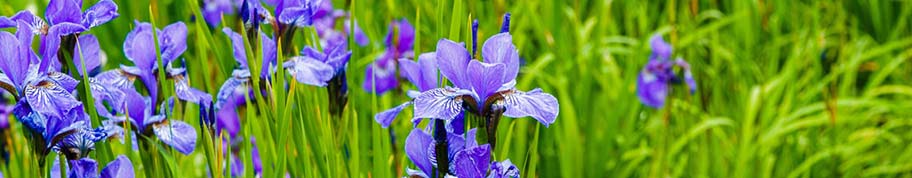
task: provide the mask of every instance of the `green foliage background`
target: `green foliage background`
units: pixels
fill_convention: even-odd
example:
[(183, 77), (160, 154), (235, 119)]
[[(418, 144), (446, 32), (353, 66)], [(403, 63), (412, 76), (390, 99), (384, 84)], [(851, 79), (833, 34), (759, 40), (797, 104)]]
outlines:
[[(392, 20), (407, 18), (418, 30), (416, 53), (431, 52), (440, 38), (470, 42), (470, 21), (480, 20), (479, 40), (499, 32), (502, 13), (513, 13), (511, 33), (524, 61), (516, 86), (523, 91), (539, 87), (560, 100), (560, 116), (549, 128), (529, 118), (505, 118), (500, 123), (495, 160), (511, 159), (527, 177), (912, 177), (912, 0), (858, 0), (816, 1), (770, 0), (743, 1), (693, 0), (649, 1), (575, 0), (569, 1), (439, 0), (334, 0), (335, 8), (349, 10), (372, 42), (367, 47), (352, 46), (353, 56), (347, 71), (351, 99), (342, 117), (329, 116), (326, 89), (291, 83), (290, 90), (267, 96), (279, 102), (259, 102), (254, 106), (241, 109), (243, 135), (256, 137), (264, 163), (265, 177), (283, 177), (286, 171), (296, 177), (402, 177), (411, 164), (403, 152), (403, 143), (411, 127), (408, 109), (386, 130), (374, 122), (373, 114), (408, 100), (403, 88), (378, 97), (360, 89), (365, 67), (384, 51), (382, 41)], [(188, 50), (184, 54), (192, 86), (214, 94), (235, 66), (229, 41), (220, 29), (207, 27), (199, 18), (199, 2), (178, 0), (118, 0), (120, 17), (87, 33), (96, 34), (107, 57), (104, 70), (128, 63), (121, 48), (127, 33), (132, 29), (134, 21), (153, 22), (160, 28), (177, 21), (184, 21), (189, 27)], [(162, 160), (141, 161), (142, 152), (131, 151), (129, 143), (109, 141), (93, 154), (102, 166), (119, 154), (129, 155), (139, 176), (190, 177), (209, 177), (208, 170), (220, 169), (220, 147), (199, 124), (197, 105), (185, 104), (171, 119), (181, 119), (196, 127), (200, 138), (196, 151), (188, 156), (161, 148)], [(655, 109), (643, 106), (636, 96), (636, 78), (650, 53), (648, 38), (661, 33), (674, 47), (674, 55), (690, 62), (699, 88), (693, 96), (676, 86), (665, 108)], [(12, 159), (0, 167), (6, 177), (33, 177), (39, 173), (33, 156), (29, 154), (22, 125), (11, 118), (12, 129), (4, 133)], [(42, 16), (47, 1), (1, 0), (0, 15), (9, 16), (29, 6)], [(293, 50), (314, 42), (313, 28), (299, 29)], [(173, 170), (167, 173), (149, 174), (150, 163)], [(236, 29), (237, 17), (228, 15), (226, 25)], [(250, 142), (243, 143), (240, 151), (250, 153)], [(240, 158), (251, 168), (249, 153)], [(96, 0), (85, 0), (85, 8)]]

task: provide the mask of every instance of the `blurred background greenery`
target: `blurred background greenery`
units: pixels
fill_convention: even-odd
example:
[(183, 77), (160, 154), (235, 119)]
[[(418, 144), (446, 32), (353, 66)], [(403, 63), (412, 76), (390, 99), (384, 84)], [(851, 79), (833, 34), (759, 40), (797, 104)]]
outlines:
[[(707, 0), (641, 1), (583, 0), (559, 1), (541, 0), (506, 1), (502, 0), (333, 0), (334, 8), (349, 10), (372, 42), (365, 47), (352, 45), (353, 56), (347, 71), (351, 91), (349, 104), (342, 118), (329, 118), (325, 89), (300, 85), (290, 87), (289, 96), (295, 104), (289, 108), (291, 120), (270, 120), (252, 112), (242, 113), (245, 133), (256, 136), (268, 178), (288, 172), (296, 177), (402, 177), (411, 164), (403, 153), (403, 141), (411, 129), (409, 109), (387, 130), (374, 123), (373, 114), (408, 100), (403, 88), (378, 97), (359, 88), (365, 69), (384, 49), (382, 41), (392, 20), (405, 18), (418, 28), (416, 52), (431, 52), (440, 38), (470, 42), (470, 20), (479, 19), (479, 40), (498, 33), (503, 13), (513, 13), (511, 33), (524, 61), (516, 86), (523, 91), (538, 87), (559, 99), (561, 112), (555, 123), (548, 128), (529, 118), (505, 118), (500, 123), (495, 160), (512, 159), (524, 177), (912, 177), (912, 61), (912, 0), (856, 0), (818, 1), (775, 0), (731, 1)], [(122, 45), (135, 20), (149, 22), (154, 14), (157, 27), (183, 20), (191, 30), (188, 51), (184, 54), (192, 85), (214, 94), (235, 66), (229, 42), (220, 29), (207, 27), (198, 16), (200, 2), (179, 0), (118, 0), (120, 17), (89, 32), (98, 37), (106, 57), (105, 70), (131, 63), (123, 56)], [(699, 87), (693, 96), (676, 87), (664, 109), (645, 108), (636, 97), (636, 78), (650, 55), (649, 36), (661, 33), (674, 47), (674, 55), (690, 63)], [(172, 177), (206, 177), (210, 168), (205, 146), (199, 146), (194, 154), (187, 156), (173, 153), (164, 163), (177, 169)], [(28, 160), (27, 152), (21, 124), (15, 123), (8, 139), (14, 158), (1, 169), (9, 178), (34, 169), (15, 161)], [(0, 15), (8, 16), (26, 8), (42, 14), (47, 1), (1, 0)], [(138, 177), (144, 169), (136, 153), (118, 142), (110, 142), (116, 154), (128, 154), (136, 165)], [(290, 130), (290, 136), (267, 138), (265, 127)], [(186, 109), (183, 119), (198, 127), (199, 121), (194, 109)], [(294, 49), (301, 49), (310, 38), (298, 34)], [(237, 17), (229, 14), (226, 26), (237, 25)], [(96, 0), (85, 0), (86, 8)], [(249, 166), (249, 154), (242, 157)]]

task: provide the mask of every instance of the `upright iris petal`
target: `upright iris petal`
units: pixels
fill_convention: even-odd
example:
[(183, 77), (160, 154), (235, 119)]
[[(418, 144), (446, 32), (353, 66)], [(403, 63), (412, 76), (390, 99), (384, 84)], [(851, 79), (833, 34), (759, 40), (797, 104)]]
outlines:
[(366, 73), (366, 79), (362, 85), (362, 89), (380, 94), (384, 93), (399, 86), (399, 79), (396, 74), (397, 61), (400, 59), (406, 59), (413, 58), (413, 47), (415, 32), (414, 27), (405, 19), (391, 23), (390, 28), (385, 40), (385, 44), (387, 48), (384, 54), (368, 66)]

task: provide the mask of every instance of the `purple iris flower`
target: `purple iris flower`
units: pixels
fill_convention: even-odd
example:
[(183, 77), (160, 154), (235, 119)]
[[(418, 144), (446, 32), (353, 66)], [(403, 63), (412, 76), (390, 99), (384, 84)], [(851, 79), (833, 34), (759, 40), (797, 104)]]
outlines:
[[(412, 99), (418, 96), (423, 92), (436, 88), (438, 83), (437, 72), (438, 74), (436, 54), (432, 52), (429, 53), (425, 53), (420, 55), (417, 62), (409, 59), (398, 59), (401, 69), (402, 74), (412, 83), (416, 85), (419, 91), (409, 91), (408, 94)], [(384, 128), (388, 127), (403, 109), (413, 103), (411, 100), (395, 107), (376, 114), (374, 118)]]
[(649, 57), (649, 61), (637, 78), (637, 94), (643, 104), (656, 108), (661, 108), (664, 104), (670, 89), (668, 85), (682, 82), (675, 74), (673, 69), (674, 65), (683, 68), (683, 78), (691, 93), (695, 92), (697, 88), (696, 83), (690, 70), (689, 64), (684, 60), (679, 58), (674, 61), (670, 60), (672, 52), (672, 46), (664, 41), (661, 35), (655, 35), (649, 40), (653, 51), (652, 55)]
[(301, 56), (297, 56), (293, 57), (284, 63), (283, 65), (298, 82), (310, 85), (319, 86), (327, 86), (329, 81), (337, 75), (343, 74), (346, 66), (351, 56), (351, 51), (347, 50), (344, 44), (328, 46), (322, 52), (310, 47), (305, 47), (301, 52)]
[[(107, 164), (101, 171), (99, 174), (98, 169), (98, 163), (94, 160), (90, 158), (84, 158), (77, 160), (72, 160), (68, 161), (68, 165), (67, 177), (76, 178), (93, 178), (97, 177), (104, 178), (131, 178), (135, 176), (133, 166), (129, 158), (123, 155), (119, 155), (116, 159)], [(59, 161), (54, 161), (54, 164), (51, 169), (50, 178), (59, 178), (61, 169), (60, 171)]]
[(367, 67), (366, 75), (366, 79), (362, 85), (363, 90), (372, 91), (378, 94), (384, 93), (399, 86), (399, 81), (396, 72), (397, 60), (402, 59), (410, 59), (414, 57), (413, 46), (414, 45), (415, 31), (413, 27), (405, 18), (400, 21), (396, 21), (392, 22), (389, 33), (387, 34), (385, 42), (387, 49), (384, 54)]
[(122, 129), (117, 129), (111, 126), (104, 126), (94, 129), (90, 129), (90, 122), (79, 122), (72, 124), (79, 128), (74, 129), (73, 133), (63, 138), (61, 142), (54, 146), (52, 149), (65, 155), (68, 160), (77, 160), (83, 158), (88, 157), (89, 153), (95, 149), (95, 143), (103, 140), (115, 135), (122, 135)]
[(51, 59), (50, 66), (60, 70), (63, 63), (57, 58), (57, 53), (63, 43), (63, 47), (68, 50), (74, 46), (75, 41), (73, 41), (77, 34), (86, 31), (91, 28), (105, 23), (119, 16), (117, 12), (118, 7), (112, 0), (102, 0), (97, 3), (83, 12), (82, 9), (82, 0), (51, 0), (48, 5), (45, 15), (47, 22), (28, 11), (21, 11), (10, 18), (4, 17), (0, 17), (0, 28), (4, 28), (15, 27), (21, 21), (27, 24), (31, 32), (37, 35), (41, 35), (41, 46), (40, 51), (43, 59)]
[(157, 113), (154, 110), (152, 99), (148, 97), (144, 97), (134, 90), (127, 89), (123, 90), (125, 94), (126, 114), (125, 116), (112, 117), (105, 121), (105, 126), (114, 126), (119, 127), (123, 125), (123, 122), (129, 122), (135, 132), (148, 137), (156, 137), (160, 140), (183, 154), (188, 155), (195, 149), (197, 137), (196, 130), (188, 124), (179, 120), (166, 118), (167, 113), (170, 111), (174, 104), (173, 97), (166, 102), (163, 102)]
[[(507, 160), (503, 162), (491, 162), (491, 155), (492, 147), (488, 144), (479, 145), (474, 139), (476, 132), (474, 128), (467, 132), (465, 136), (448, 132), (446, 136), (448, 168), (447, 176), (466, 177), (487, 177), (506, 177), (519, 177), (518, 170), (514, 165)], [(437, 163), (437, 155), (435, 147), (438, 142), (427, 132), (420, 129), (414, 128), (406, 139), (405, 148), (406, 153), (409, 158), (419, 169), (407, 171), (410, 176), (427, 177), (439, 177), (435, 168), (439, 165), (445, 165)]]
[[(0, 85), (17, 98), (17, 103), (12, 113), (27, 127), (33, 138), (31, 140), (33, 149), (42, 156), (46, 155), (62, 138), (72, 133), (71, 131), (77, 129), (80, 122), (88, 122), (82, 104), (73, 94), (79, 81), (65, 74), (50, 70), (46, 67), (49, 60), (38, 60), (31, 48), (31, 41), (33, 37), (31, 27), (21, 20), (17, 22), (19, 29), (14, 36), (7, 32), (0, 32), (0, 49), (0, 69), (3, 73), (0, 77)], [(39, 163), (43, 164), (43, 158)]]
[(189, 80), (186, 76), (186, 68), (172, 68), (171, 63), (179, 57), (187, 48), (186, 43), (187, 33), (187, 29), (184, 23), (179, 22), (166, 26), (163, 30), (154, 29), (157, 34), (158, 39), (153, 39), (153, 29), (152, 25), (148, 23), (142, 23), (135, 21), (136, 26), (127, 36), (124, 46), (124, 51), (128, 59), (133, 62), (136, 66), (121, 66), (121, 72), (112, 73), (110, 76), (106, 75), (102, 79), (106, 81), (121, 81), (120, 84), (132, 85), (132, 82), (122, 83), (132, 77), (138, 77), (152, 97), (153, 104), (158, 97), (158, 82), (165, 80), (157, 78), (158, 61), (153, 40), (158, 40), (162, 63), (165, 67), (166, 75), (166, 79), (170, 79), (174, 84), (177, 97), (182, 100), (196, 103), (207, 109), (212, 101), (211, 95), (190, 87)]
[(501, 115), (517, 118), (530, 116), (546, 126), (554, 122), (559, 112), (559, 105), (557, 99), (537, 88), (527, 92), (521, 91), (515, 88), (515, 79), (518, 74), (520, 62), (518, 52), (512, 42), (512, 37), (507, 31), (493, 36), (486, 41), (481, 52), (485, 62), (471, 59), (469, 51), (461, 44), (445, 39), (438, 41), (436, 53), (438, 67), (442, 73), (455, 87), (438, 88), (426, 91), (414, 99), (415, 113), (413, 120), (419, 120), (423, 118), (433, 118), (464, 123), (456, 118), (466, 113), (485, 118), (484, 122), (487, 127), (488, 142), (494, 144), (494, 135), (497, 123)]
[(329, 109), (331, 114), (335, 116), (341, 115), (344, 107), (347, 103), (348, 95), (348, 87), (346, 77), (345, 68), (351, 56), (351, 51), (347, 50), (347, 44), (340, 41), (337, 45), (325, 46), (323, 53), (310, 47), (306, 47), (301, 51), (302, 56), (293, 57), (282, 65), (297, 81), (304, 84), (317, 86), (326, 87), (330, 97), (329, 102)]

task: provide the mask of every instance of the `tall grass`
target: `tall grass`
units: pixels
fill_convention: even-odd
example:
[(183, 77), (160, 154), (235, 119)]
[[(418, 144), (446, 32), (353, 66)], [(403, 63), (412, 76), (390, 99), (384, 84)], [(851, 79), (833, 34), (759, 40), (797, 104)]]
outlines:
[[(372, 42), (366, 46), (350, 45), (353, 55), (346, 71), (350, 88), (349, 103), (340, 117), (329, 114), (327, 89), (299, 84), (282, 77), (270, 82), (253, 82), (256, 88), (270, 88), (271, 94), (247, 99), (257, 103), (241, 109), (242, 136), (255, 137), (266, 177), (284, 177), (285, 173), (298, 177), (401, 177), (414, 166), (404, 154), (404, 140), (413, 126), (408, 121), (412, 111), (407, 110), (386, 130), (374, 122), (372, 115), (409, 99), (404, 93), (410, 86), (378, 96), (360, 89), (366, 67), (383, 52), (383, 39), (391, 21), (405, 17), (417, 27), (416, 54), (433, 51), (439, 38), (470, 42), (471, 19), (480, 20), (479, 40), (498, 33), (502, 14), (513, 13), (511, 33), (523, 60), (517, 83), (519, 89), (541, 88), (559, 99), (561, 112), (556, 123), (546, 128), (529, 118), (505, 118), (500, 122), (495, 160), (511, 159), (527, 177), (912, 177), (912, 57), (912, 1), (896, 0), (797, 1), (789, 0), (722, 1), (710, 0), (644, 1), (452, 0), (334, 0), (335, 9), (348, 9)], [(197, 1), (163, 0), (118, 1), (120, 17), (89, 32), (97, 36), (106, 57), (103, 70), (130, 63), (123, 55), (122, 44), (134, 21), (152, 22), (159, 28), (177, 21), (185, 21), (190, 31), (187, 52), (183, 54), (192, 86), (214, 94), (235, 67), (229, 39), (216, 27), (210, 27), (200, 20), (200, 7)], [(122, 153), (132, 158), (138, 177), (146, 176), (153, 164), (161, 164), (171, 170), (165, 177), (229, 177), (220, 140), (227, 134), (211, 133), (199, 121), (198, 105), (184, 104), (171, 117), (186, 121), (197, 128), (200, 143), (193, 154), (185, 156), (155, 144), (162, 158), (156, 163), (141, 159), (142, 152), (131, 150), (131, 143), (108, 141), (96, 157), (103, 164)], [(664, 109), (644, 107), (636, 96), (636, 78), (651, 53), (647, 39), (654, 34), (662, 34), (674, 47), (674, 55), (690, 62), (699, 88), (693, 96), (676, 87)], [(0, 164), (0, 171), (6, 177), (33, 177), (39, 171), (28, 149), (23, 125), (12, 119), (4, 138), (11, 160)], [(29, 6), (43, 14), (47, 1), (2, 0), (0, 14), (7, 17)], [(293, 40), (293, 54), (305, 46), (318, 44), (315, 29), (302, 27)], [(240, 149), (245, 168), (252, 169), (251, 142), (246, 138)], [(261, 62), (257, 44), (247, 44), (250, 67)], [(225, 16), (223, 26), (237, 28), (237, 16)], [(252, 170), (246, 170), (242, 177), (253, 177)], [(86, 7), (96, 0), (86, 0)], [(284, 76), (280, 66), (278, 76)]]

